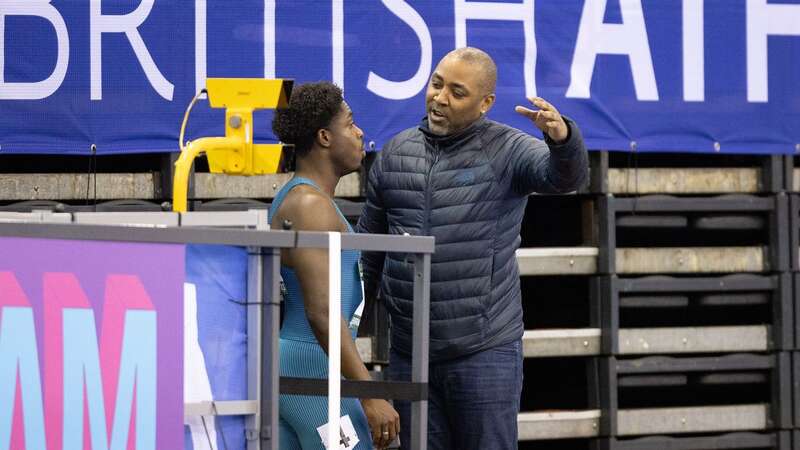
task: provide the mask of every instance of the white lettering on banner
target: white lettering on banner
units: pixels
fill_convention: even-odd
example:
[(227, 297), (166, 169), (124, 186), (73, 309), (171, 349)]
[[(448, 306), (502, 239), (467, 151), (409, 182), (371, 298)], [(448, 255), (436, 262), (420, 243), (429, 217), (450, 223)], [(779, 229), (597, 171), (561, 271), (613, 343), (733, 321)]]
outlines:
[(688, 102), (704, 102), (705, 80), (704, 70), (705, 66), (704, 53), (704, 0), (683, 0), (682, 16), (683, 20), (683, 68), (684, 90), (684, 100)]
[(276, 78), (276, 64), (275, 60), (276, 42), (275, 38), (276, 18), (276, 0), (264, 0), (264, 77), (269, 79)]
[(207, 41), (206, 37), (207, 31), (206, 21), (207, 13), (207, 0), (195, 0), (195, 93), (199, 92), (206, 87), (207, 69)]
[[(30, 0), (26, 1), (8, 1), (0, 2), (0, 100), (36, 100), (45, 98), (53, 94), (61, 85), (66, 75), (69, 59), (69, 37), (66, 25), (63, 18), (55, 7), (50, 4), (50, 0)], [(57, 41), (57, 58), (53, 70), (46, 79), (34, 82), (5, 82), (4, 78), (5, 66), (5, 18), (12, 15), (40, 17), (48, 21), (54, 28)]]
[(332, 81), (344, 91), (344, 4), (344, 0), (332, 0)]
[(382, 97), (395, 100), (401, 100), (413, 97), (417, 94), (426, 86), (432, 63), (432, 41), (429, 29), (421, 16), (412, 7), (402, 0), (382, 0), (384, 5), (414, 31), (420, 43), (420, 60), (417, 71), (412, 78), (404, 81), (393, 81), (387, 80), (373, 72), (369, 72), (367, 83), (367, 89)]
[(576, 98), (590, 98), (590, 86), (595, 65), (598, 54), (611, 54), (628, 55), (631, 67), (637, 99), (641, 101), (657, 101), (659, 98), (646, 28), (640, 0), (619, 0), (622, 14), (622, 24), (606, 24), (603, 20), (608, 0), (586, 0), (584, 4), (571, 71), (571, 81), (565, 97)]
[(766, 0), (747, 0), (747, 96), (749, 102), (768, 102), (768, 35), (800, 36), (800, 5), (776, 4), (768, 4)]
[(506, 3), (470, 2), (463, 0), (455, 0), (455, 47), (460, 48), (467, 45), (466, 21), (472, 20), (522, 21), (524, 29), (524, 75), (526, 96), (531, 97), (536, 95), (536, 83), (535, 79), (536, 69), (537, 50), (534, 25), (534, 0), (525, 0), (521, 3)]
[(142, 0), (139, 6), (130, 13), (122, 15), (103, 15), (101, 11), (102, 0), (90, 0), (90, 80), (91, 100), (102, 100), (102, 33), (125, 33), (143, 69), (148, 80), (159, 95), (168, 100), (172, 100), (174, 87), (161, 73), (152, 58), (138, 30), (139, 26), (145, 21), (153, 7), (154, 0)]
[[(207, 0), (195, 0), (195, 92), (199, 92), (206, 87), (207, 73)], [(263, 30), (264, 48), (264, 78), (272, 79), (276, 77), (275, 58), (275, 13), (276, 5), (275, 0), (264, 0), (264, 26)]]
[[(62, 15), (50, 0), (0, 0), (0, 100), (40, 100), (57, 93), (66, 78), (71, 53), (82, 54), (86, 49), (70, 49), (70, 33), (64, 17), (78, 17), (75, 29), (86, 27), (86, 16)], [(619, 0), (622, 23), (604, 23), (608, 0), (584, 0), (570, 70), (570, 81), (565, 94), (567, 98), (591, 98), (591, 85), (598, 55), (622, 55), (628, 57), (637, 101), (659, 101), (659, 93), (641, 0)], [(102, 14), (102, 0), (73, 0), (65, 5), (89, 3), (90, 100), (103, 100), (103, 33), (124, 33), (151, 86), (160, 96), (169, 101), (173, 99), (174, 87), (156, 64), (138, 29), (151, 14), (155, 0), (140, 0), (134, 11), (121, 15)], [(746, 38), (746, 49), (747, 102), (768, 102), (769, 36), (800, 36), (800, 4), (777, 3), (778, 0), (745, 0)], [(524, 30), (524, 80), (526, 95), (536, 96), (537, 45), (535, 35), (535, 0), (509, 0), (485, 1), (453, 0), (455, 48), (466, 46), (468, 20), (521, 22)], [(411, 99), (425, 89), (433, 61), (432, 32), (426, 20), (409, 0), (381, 0), (384, 7), (411, 29), (418, 41), (407, 40), (409, 46), (419, 45), (419, 60), (414, 73), (400, 76), (403, 80), (388, 79), (369, 69), (365, 88), (376, 96), (391, 100)], [(705, 102), (705, 71), (705, 0), (681, 0), (681, 23), (672, 28), (681, 28), (682, 55), (670, 55), (669, 64), (682, 64), (683, 102)], [(208, 74), (208, 8), (217, 4), (208, 0), (193, 0), (194, 12), (194, 81), (196, 92), (204, 88)], [(344, 0), (331, 0), (331, 79), (343, 89), (345, 80)], [(265, 78), (276, 78), (277, 24), (277, 0), (256, 0), (255, 10), (263, 3), (263, 73)], [(19, 36), (29, 39), (47, 39), (55, 33), (56, 45), (55, 64), (50, 57), (26, 56), (20, 67), (8, 67), (20, 59), (7, 58), (6, 42)], [(43, 18), (34, 25), (24, 25), (22, 32), (9, 29), (7, 17), (24, 16)], [(179, 70), (185, 67), (179, 60), (191, 57), (188, 53), (162, 63)], [(29, 75), (29, 79), (6, 82), (6, 73)], [(29, 72), (50, 74), (40, 81), (32, 77)], [(34, 72), (25, 66), (40, 65)], [(141, 95), (137, 92), (123, 95)]]

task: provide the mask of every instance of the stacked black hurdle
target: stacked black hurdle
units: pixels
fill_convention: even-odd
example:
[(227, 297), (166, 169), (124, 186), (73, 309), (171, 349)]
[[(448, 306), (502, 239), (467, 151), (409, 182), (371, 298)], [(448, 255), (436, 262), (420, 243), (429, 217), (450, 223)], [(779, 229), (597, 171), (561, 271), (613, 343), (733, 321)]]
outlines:
[[(800, 197), (790, 194), (791, 172), (782, 156), (722, 156), (632, 155), (592, 151), (592, 185), (579, 195), (559, 197), (532, 196), (523, 231), (523, 249), (519, 251), (526, 325), (526, 364), (520, 432), (521, 448), (621, 450), (706, 449), (792, 449), (794, 425), (799, 421), (800, 383), (792, 381), (792, 369), (800, 377), (800, 365), (794, 316), (800, 293), (798, 250), (800, 243)], [(800, 450), (800, 436), (794, 436), (795, 448)]]
[(792, 439), (795, 450), (800, 449), (800, 316), (800, 191), (800, 157), (794, 156), (786, 156), (784, 173), (785, 187), (789, 196), (790, 212), (790, 269), (792, 273), (794, 289), (795, 321), (795, 329), (792, 356), (793, 378), (792, 386), (793, 394), (794, 413), (793, 417), (795, 426)]
[[(593, 320), (602, 330), (601, 354), (594, 362), (593, 400), (601, 410), (600, 438), (593, 443), (597, 450), (672, 449), (789, 449), (792, 426), (791, 356), (794, 345), (793, 295), (789, 259), (789, 203), (783, 180), (782, 157), (763, 157), (748, 168), (672, 168), (673, 176), (686, 180), (695, 170), (707, 184), (678, 186), (636, 186), (635, 179), (648, 169), (627, 168), (621, 195), (598, 190), (595, 205), (599, 251), (598, 274), (592, 284)], [(757, 184), (725, 186), (725, 179), (735, 173), (755, 173)], [(599, 155), (595, 174), (608, 167)], [(661, 189), (678, 193), (669, 195), (658, 193)], [(660, 173), (669, 178), (669, 168)], [(605, 180), (612, 181), (607, 170)]]

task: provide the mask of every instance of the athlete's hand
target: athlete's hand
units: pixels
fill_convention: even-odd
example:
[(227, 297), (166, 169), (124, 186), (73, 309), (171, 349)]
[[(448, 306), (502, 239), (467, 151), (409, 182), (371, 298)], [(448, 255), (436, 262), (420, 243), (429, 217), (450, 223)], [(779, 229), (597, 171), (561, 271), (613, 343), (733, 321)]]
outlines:
[(399, 415), (392, 405), (386, 401), (381, 399), (362, 399), (361, 401), (370, 429), (374, 445), (380, 449), (386, 448), (396, 437), (400, 430), (400, 424)]
[(522, 106), (516, 106), (515, 111), (520, 114), (528, 118), (543, 132), (550, 136), (551, 139), (557, 143), (562, 143), (567, 139), (569, 132), (567, 125), (558, 111), (555, 107), (540, 97), (530, 97), (528, 100), (540, 110), (532, 110)]

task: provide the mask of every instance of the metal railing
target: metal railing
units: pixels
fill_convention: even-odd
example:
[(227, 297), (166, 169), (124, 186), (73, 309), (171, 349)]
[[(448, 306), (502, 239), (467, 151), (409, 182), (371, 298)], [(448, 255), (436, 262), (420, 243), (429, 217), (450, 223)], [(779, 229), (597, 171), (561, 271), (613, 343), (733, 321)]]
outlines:
[[(249, 450), (279, 449), (278, 402), (280, 394), (326, 395), (327, 379), (280, 378), (279, 355), (280, 299), (280, 250), (286, 248), (330, 248), (331, 233), (265, 230), (264, 212), (254, 212), (232, 222), (230, 218), (204, 213), (185, 213), (177, 216), (177, 222), (184, 226), (173, 226), (175, 213), (163, 213), (163, 217), (137, 214), (96, 216), (61, 214), (42, 215), (38, 212), (0, 216), (0, 237), (130, 242), (135, 243), (212, 244), (248, 247), (250, 255), (248, 265), (248, 336), (252, 333), (261, 338), (248, 339), (248, 398), (243, 400), (202, 402), (184, 405), (185, 415), (247, 415), (246, 429)], [(414, 277), (414, 291), (412, 374), (410, 382), (364, 381), (347, 381), (331, 372), (329, 379), (340, 381), (341, 393), (345, 397), (390, 398), (412, 401), (411, 418), (411, 449), (427, 449), (427, 407), (430, 265), (435, 239), (428, 237), (352, 234), (337, 235), (341, 250), (382, 251), (413, 255)]]

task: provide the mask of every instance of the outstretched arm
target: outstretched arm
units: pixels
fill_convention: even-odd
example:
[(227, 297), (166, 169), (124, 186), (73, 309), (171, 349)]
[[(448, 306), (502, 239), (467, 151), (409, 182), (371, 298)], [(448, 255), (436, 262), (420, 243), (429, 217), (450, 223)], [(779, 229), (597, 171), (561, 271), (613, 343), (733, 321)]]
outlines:
[(517, 135), (512, 143), (513, 147), (512, 172), (514, 189), (517, 193), (525, 195), (532, 192), (547, 193), (563, 193), (573, 191), (581, 187), (588, 179), (588, 155), (578, 126), (572, 121), (563, 117), (553, 105), (538, 97), (533, 97), (529, 99), (538, 110), (517, 106), (516, 111), (531, 120), (533, 124), (544, 133), (545, 143), (528, 135)]

